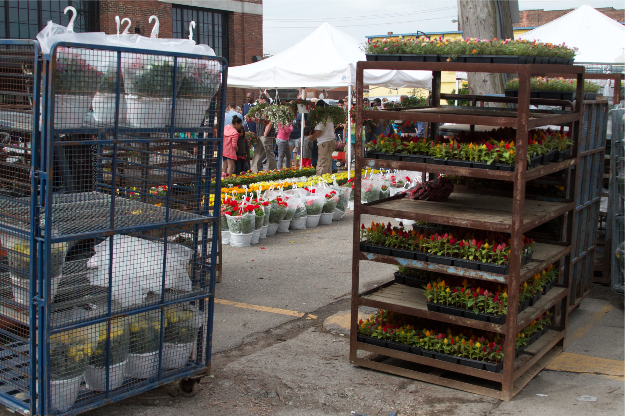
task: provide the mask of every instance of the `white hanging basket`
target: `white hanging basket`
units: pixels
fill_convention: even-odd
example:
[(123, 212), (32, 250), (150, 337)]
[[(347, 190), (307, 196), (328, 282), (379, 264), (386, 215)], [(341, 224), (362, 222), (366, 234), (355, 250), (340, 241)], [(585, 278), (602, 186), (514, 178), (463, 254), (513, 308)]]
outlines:
[(251, 244), (253, 233), (243, 234), (235, 234), (231, 233), (230, 238), (230, 245), (233, 247), (249, 247)]
[(321, 216), (319, 222), (320, 225), (328, 225), (332, 224), (334, 214), (333, 212), (331, 213), (324, 213), (320, 214)]
[(125, 374), (128, 377), (140, 379), (146, 379), (156, 377), (158, 370), (159, 351), (155, 351), (144, 354), (129, 354), (128, 356)]
[(171, 125), (172, 98), (167, 98), (148, 97), (132, 95), (127, 95), (126, 100), (126, 115), (128, 124), (136, 128), (160, 128)]
[(306, 228), (312, 228), (318, 226), (320, 220), (321, 214), (317, 214), (319, 215), (308, 215), (306, 218)]
[(85, 123), (87, 114), (91, 105), (94, 94), (88, 95), (55, 95), (54, 100), (54, 125), (55, 129), (81, 128)]
[(288, 233), (291, 221), (292, 220), (282, 220), (279, 225), (277, 231), (277, 232), (284, 233)]
[(293, 218), (290, 223), (290, 229), (293, 230), (305, 230), (307, 221), (306, 218), (308, 217), (299, 217), (297, 218)]
[[(89, 365), (86, 370), (85, 376), (88, 389), (96, 391), (106, 391), (106, 367), (96, 367)], [(118, 388), (122, 385), (124, 378), (124, 374), (127, 362), (126, 360), (122, 362), (109, 367), (109, 390), (114, 390)]]
[[(92, 101), (93, 115), (94, 119), (98, 125), (111, 126), (115, 125), (115, 115), (116, 95), (111, 93), (96, 93)], [(119, 123), (120, 125), (126, 122), (126, 102), (125, 95), (120, 94), (119, 107)]]
[(277, 231), (279, 224), (270, 224), (268, 225), (267, 236), (273, 236)]
[(186, 365), (193, 350), (193, 343), (184, 344), (164, 343), (163, 345), (162, 370), (168, 370), (181, 368)]
[(175, 127), (186, 127), (195, 128), (201, 126), (204, 120), (206, 112), (210, 105), (210, 99), (200, 99), (176, 98), (175, 123)]

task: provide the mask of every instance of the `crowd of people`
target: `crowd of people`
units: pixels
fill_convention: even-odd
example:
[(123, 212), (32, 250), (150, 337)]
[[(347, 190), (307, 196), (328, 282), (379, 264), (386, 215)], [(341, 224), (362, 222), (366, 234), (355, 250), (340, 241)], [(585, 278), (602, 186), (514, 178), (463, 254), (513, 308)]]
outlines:
[[(307, 114), (298, 113), (289, 125), (275, 124), (271, 122), (257, 122), (247, 119), (246, 115), (255, 105), (269, 103), (270, 99), (265, 93), (261, 93), (257, 100), (252, 92), (248, 92), (242, 108), (233, 103), (229, 104), (224, 117), (223, 144), (223, 172), (229, 175), (241, 173), (250, 170), (257, 172), (261, 171), (265, 165), (270, 170), (300, 166), (296, 156), (301, 157), (303, 167), (315, 167), (317, 175), (336, 172), (337, 168), (332, 156), (338, 144), (345, 144), (347, 125), (334, 125), (331, 120), (311, 126), (307, 118)], [(364, 131), (364, 141), (367, 142), (382, 134), (386, 134), (397, 127), (380, 122), (376, 126), (368, 128)], [(416, 133), (419, 138), (424, 136), (425, 123), (419, 123), (414, 127), (402, 128), (402, 133)], [(371, 101), (366, 97), (363, 102), (363, 107), (368, 108), (376, 107), (382, 110), (386, 104), (379, 97)], [(246, 135), (247, 132), (255, 133), (256, 141), (253, 149)], [(318, 107), (329, 105), (323, 100), (313, 99)], [(346, 100), (339, 100), (337, 105), (347, 111)], [(351, 142), (355, 143), (355, 130), (352, 124)], [(303, 125), (303, 144), (301, 139)]]

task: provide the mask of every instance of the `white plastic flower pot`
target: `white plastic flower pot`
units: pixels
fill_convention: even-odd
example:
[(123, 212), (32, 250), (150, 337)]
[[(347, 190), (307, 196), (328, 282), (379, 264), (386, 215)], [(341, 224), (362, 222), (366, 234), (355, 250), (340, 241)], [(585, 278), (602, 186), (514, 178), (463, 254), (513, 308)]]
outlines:
[(277, 232), (284, 233), (288, 233), (291, 221), (292, 220), (282, 220), (279, 225), (277, 231)]
[(253, 233), (243, 234), (235, 234), (231, 233), (230, 236), (230, 245), (233, 247), (249, 247), (251, 244)]
[(129, 354), (128, 356), (125, 374), (127, 377), (141, 379), (147, 379), (156, 377), (158, 370), (159, 351), (155, 351), (144, 354)]
[(346, 212), (340, 211), (341, 210), (335, 208), (335, 210), (332, 221), (337, 221), (341, 220), (345, 213)]
[[(85, 376), (88, 389), (95, 391), (106, 391), (106, 367), (96, 367), (89, 365), (86, 370)], [(117, 389), (122, 385), (124, 378), (124, 374), (127, 362), (125, 361), (109, 367), (109, 391)]]
[(225, 230), (227, 231), (221, 231), (221, 234), (222, 244), (230, 244), (230, 237), (231, 235), (229, 230)]
[(333, 212), (331, 213), (324, 213), (320, 214), (320, 218), (319, 223), (321, 225), (328, 225), (332, 224), (334, 214)]
[(206, 99), (200, 99), (176, 98), (175, 123), (175, 127), (190, 127), (195, 128), (199, 126), (203, 123), (206, 112), (210, 105), (210, 100)]
[(260, 231), (260, 238), (263, 239), (267, 237), (268, 226), (263, 226)]
[[(95, 121), (99, 125), (111, 126), (115, 124), (115, 115), (116, 95), (111, 93), (96, 93), (92, 101), (93, 115)], [(126, 122), (126, 104), (125, 95), (121, 94), (119, 102), (119, 123), (121, 124)]]
[(259, 230), (254, 230), (252, 234), (253, 234), (251, 244), (258, 244), (259, 242), (261, 231), (261, 229), (257, 229)]
[[(30, 283), (29, 279), (25, 279), (20, 277), (16, 277), (16, 275), (12, 273), (11, 278), (13, 285), (12, 289), (13, 295), (15, 302), (27, 307), (29, 306), (30, 292)], [(59, 283), (62, 278), (62, 273), (56, 277), (52, 279), (51, 284), (51, 299), (53, 300), (58, 288)]]
[(164, 98), (148, 97), (132, 95), (127, 95), (126, 100), (126, 116), (128, 124), (136, 128), (159, 128), (171, 125), (172, 98)]
[(83, 374), (75, 378), (60, 380), (50, 380), (50, 405), (52, 410), (57, 410), (61, 412), (64, 412), (71, 408), (77, 400), (83, 376)]
[(54, 108), (54, 125), (55, 129), (81, 128), (85, 123), (87, 114), (91, 105), (93, 98), (93, 94), (89, 95), (55, 95)]
[(348, 209), (350, 210), (354, 210), (354, 201), (352, 200), (353, 201), (349, 201), (348, 204)]
[(317, 214), (319, 215), (308, 215), (306, 218), (306, 228), (312, 228), (318, 226), (320, 220), (321, 214)]
[(193, 343), (184, 344), (164, 343), (163, 346), (162, 369), (167, 370), (178, 369), (184, 367), (188, 362), (190, 356), (193, 350)]
[(302, 230), (306, 229), (306, 218), (308, 217), (299, 217), (297, 218), (293, 218), (290, 223), (290, 229), (293, 230)]
[(269, 224), (268, 227), (267, 232), (267, 236), (272, 236), (276, 233), (279, 226), (279, 224)]

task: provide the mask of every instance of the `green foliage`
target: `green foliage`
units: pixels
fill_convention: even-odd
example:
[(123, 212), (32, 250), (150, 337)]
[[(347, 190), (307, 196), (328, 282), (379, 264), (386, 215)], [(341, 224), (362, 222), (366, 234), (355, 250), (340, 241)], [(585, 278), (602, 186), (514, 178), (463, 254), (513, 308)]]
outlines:
[(330, 121), (335, 125), (344, 124), (346, 123), (347, 115), (346, 110), (336, 107), (327, 106), (325, 107), (315, 107), (309, 114), (308, 119), (313, 129), (319, 124), (324, 124)]

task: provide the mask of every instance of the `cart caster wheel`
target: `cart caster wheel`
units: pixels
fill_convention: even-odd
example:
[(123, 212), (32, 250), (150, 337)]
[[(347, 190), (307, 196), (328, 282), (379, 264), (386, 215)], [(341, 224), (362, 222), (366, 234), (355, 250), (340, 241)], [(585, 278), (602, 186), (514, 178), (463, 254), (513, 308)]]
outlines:
[(340, 162), (336, 162), (336, 166), (338, 167), (342, 167), (344, 165)]
[(179, 386), (180, 390), (183, 395), (189, 397), (195, 396), (198, 392), (198, 388), (199, 380), (195, 379), (186, 378), (179, 381)]

